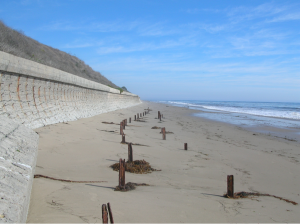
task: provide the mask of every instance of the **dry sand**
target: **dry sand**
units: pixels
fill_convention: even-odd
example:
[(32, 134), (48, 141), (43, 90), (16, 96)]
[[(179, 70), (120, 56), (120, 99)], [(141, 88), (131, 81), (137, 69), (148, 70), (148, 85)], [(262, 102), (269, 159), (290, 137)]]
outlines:
[[(272, 197), (261, 197), (242, 199), (229, 199), (222, 197), (227, 187), (227, 175), (235, 175), (235, 191), (246, 191), (266, 193), (282, 197), (300, 203), (300, 143), (246, 131), (239, 127), (191, 116), (193, 110), (154, 103), (145, 102), (140, 105), (72, 122), (50, 125), (36, 130), (40, 136), (36, 173), (57, 178), (82, 181), (108, 181), (101, 183), (67, 183), (48, 179), (40, 178), (34, 180), (30, 206), (27, 222), (67, 223), (84, 222), (102, 222), (101, 205), (110, 201), (115, 223), (130, 222), (176, 222), (300, 222), (300, 212), (299, 205), (294, 205)], [(126, 173), (126, 182), (145, 183), (152, 186), (139, 186), (135, 191), (119, 192), (112, 190), (118, 183), (118, 173), (108, 167), (122, 158), (128, 160), (127, 145), (121, 143), (118, 125), (102, 124), (103, 121), (118, 123), (122, 120), (144, 111), (148, 107), (153, 110), (143, 118), (144, 122), (133, 122), (126, 127), (126, 141), (143, 144), (148, 146), (133, 146), (133, 160), (143, 159), (149, 162), (154, 168), (163, 170), (145, 174)], [(167, 135), (167, 139), (163, 141), (159, 129), (150, 129), (154, 126), (166, 127), (166, 131), (175, 132)], [(156, 118), (158, 109), (164, 116), (162, 123)], [(188, 142), (188, 151), (183, 150), (184, 142)]]

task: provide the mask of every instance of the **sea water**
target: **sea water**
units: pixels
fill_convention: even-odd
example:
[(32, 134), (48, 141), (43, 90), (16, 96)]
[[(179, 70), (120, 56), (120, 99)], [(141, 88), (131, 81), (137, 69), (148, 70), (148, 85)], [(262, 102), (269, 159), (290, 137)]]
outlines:
[[(186, 100), (167, 100), (158, 102), (169, 104), (175, 106), (184, 107), (192, 109), (199, 110), (199, 113), (195, 113), (192, 115), (197, 116), (241, 126), (248, 128), (256, 128), (256, 131), (264, 133), (276, 134), (282, 137), (287, 134), (298, 140), (300, 139), (300, 103), (284, 102), (252, 102), (230, 101), (208, 101)], [(285, 129), (284, 133), (279, 133), (278, 129)]]

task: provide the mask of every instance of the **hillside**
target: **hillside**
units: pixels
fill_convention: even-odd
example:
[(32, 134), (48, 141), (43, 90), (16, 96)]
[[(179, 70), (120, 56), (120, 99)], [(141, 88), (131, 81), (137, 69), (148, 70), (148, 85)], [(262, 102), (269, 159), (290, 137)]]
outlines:
[(40, 43), (32, 38), (28, 37), (21, 32), (13, 29), (7, 26), (0, 20), (0, 51), (2, 51), (20, 57), (40, 63), (49, 66), (56, 68), (61, 70), (81, 77), (96, 82), (116, 88), (119, 88), (115, 84), (110, 81), (99, 72), (94, 71), (90, 66), (86, 65), (83, 61), (76, 57), (59, 50)]

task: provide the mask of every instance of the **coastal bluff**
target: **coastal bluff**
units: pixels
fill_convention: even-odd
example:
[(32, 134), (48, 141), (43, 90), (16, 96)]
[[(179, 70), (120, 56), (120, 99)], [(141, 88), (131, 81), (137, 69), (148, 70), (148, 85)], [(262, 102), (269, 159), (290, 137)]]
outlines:
[(90, 117), (107, 112), (136, 105), (141, 103), (140, 96), (126, 92), (121, 92), (118, 90), (71, 74), (42, 64), (25, 59), (0, 51), (0, 153), (0, 222), (26, 222), (34, 172), (35, 170), (39, 137), (33, 129), (52, 124), (64, 122)]

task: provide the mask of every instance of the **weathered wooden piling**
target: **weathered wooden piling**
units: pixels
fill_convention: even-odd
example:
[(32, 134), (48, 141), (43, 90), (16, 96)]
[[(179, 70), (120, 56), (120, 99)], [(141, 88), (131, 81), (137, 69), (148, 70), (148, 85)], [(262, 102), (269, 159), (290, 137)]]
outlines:
[(120, 189), (125, 189), (125, 158), (124, 160), (120, 159), (119, 162), (119, 185)]
[(108, 216), (106, 204), (103, 204), (102, 207), (102, 222), (107, 224), (108, 222)]
[(132, 143), (129, 143), (128, 146), (128, 160), (129, 162), (133, 162), (133, 156)]
[(158, 111), (158, 119), (160, 119), (160, 111)]
[(166, 140), (166, 134), (165, 127), (161, 129), (162, 135), (163, 140)]
[(125, 134), (123, 134), (122, 137), (122, 143), (126, 143), (125, 138)]
[(131, 123), (131, 116), (129, 119), (129, 123)]
[(134, 115), (134, 121), (136, 121), (136, 115)]
[(113, 224), (114, 224), (114, 221), (111, 208), (110, 203), (107, 203), (108, 213), (109, 213), (110, 223)]
[(187, 150), (188, 148), (188, 147), (187, 143), (184, 143), (184, 150)]
[(234, 197), (234, 176), (232, 175), (227, 175), (227, 196), (230, 197)]
[(120, 122), (120, 135), (123, 135), (123, 122)]
[(139, 113), (137, 113), (137, 119), (139, 119)]

